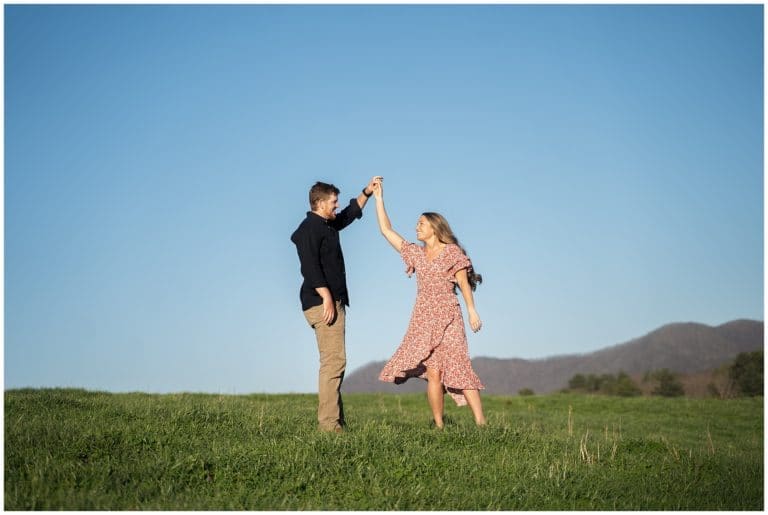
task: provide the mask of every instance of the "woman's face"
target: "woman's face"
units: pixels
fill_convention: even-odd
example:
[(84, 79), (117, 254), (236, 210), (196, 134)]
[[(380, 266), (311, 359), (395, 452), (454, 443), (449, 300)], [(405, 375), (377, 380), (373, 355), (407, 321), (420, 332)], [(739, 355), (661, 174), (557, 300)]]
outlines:
[(434, 230), (429, 222), (426, 217), (420, 216), (417, 222), (416, 229), (416, 234), (417, 240), (421, 241), (425, 241), (434, 235)]

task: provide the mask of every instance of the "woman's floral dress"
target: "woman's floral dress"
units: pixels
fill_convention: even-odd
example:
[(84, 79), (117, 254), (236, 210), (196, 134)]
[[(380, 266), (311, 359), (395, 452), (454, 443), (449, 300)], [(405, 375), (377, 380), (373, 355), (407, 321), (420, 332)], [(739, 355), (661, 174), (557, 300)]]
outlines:
[(379, 380), (399, 384), (411, 377), (426, 379), (426, 368), (439, 369), (445, 390), (459, 406), (467, 405), (462, 390), (485, 389), (471, 365), (461, 309), (454, 288), (456, 271), (471, 267), (470, 261), (457, 244), (447, 244), (433, 261), (428, 261), (423, 246), (404, 241), (401, 248), (401, 255), (406, 264), (415, 268), (417, 280), (417, 298), (409, 325), (401, 344), (380, 373)]

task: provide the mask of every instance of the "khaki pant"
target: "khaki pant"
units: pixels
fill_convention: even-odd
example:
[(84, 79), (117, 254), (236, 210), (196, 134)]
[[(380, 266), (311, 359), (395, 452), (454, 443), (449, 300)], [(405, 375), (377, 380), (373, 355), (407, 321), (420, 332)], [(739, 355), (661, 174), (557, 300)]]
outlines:
[(343, 405), (340, 390), (344, 375), (346, 363), (345, 342), (345, 307), (337, 300), (336, 305), (336, 318), (329, 326), (322, 321), (323, 315), (323, 309), (322, 305), (312, 307), (303, 312), (308, 323), (315, 331), (319, 353), (320, 363), (318, 393), (319, 402), (318, 409), (318, 423), (321, 430), (330, 431), (344, 427)]

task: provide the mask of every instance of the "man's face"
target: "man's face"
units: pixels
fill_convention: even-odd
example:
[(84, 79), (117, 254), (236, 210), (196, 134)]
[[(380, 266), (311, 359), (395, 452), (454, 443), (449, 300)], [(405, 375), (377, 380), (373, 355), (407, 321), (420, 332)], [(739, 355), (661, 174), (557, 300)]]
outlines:
[(326, 199), (318, 202), (316, 212), (321, 216), (329, 220), (334, 220), (336, 217), (336, 211), (339, 207), (337, 194), (333, 194)]

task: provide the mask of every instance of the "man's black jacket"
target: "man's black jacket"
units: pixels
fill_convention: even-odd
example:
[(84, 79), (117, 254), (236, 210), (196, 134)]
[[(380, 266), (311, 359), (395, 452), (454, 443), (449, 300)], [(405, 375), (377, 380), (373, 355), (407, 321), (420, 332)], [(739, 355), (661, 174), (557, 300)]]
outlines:
[(338, 232), (362, 216), (362, 210), (354, 197), (348, 206), (336, 215), (335, 220), (328, 220), (310, 211), (292, 235), (291, 240), (296, 246), (301, 266), (301, 272), (304, 280), (300, 290), (300, 296), (303, 310), (322, 304), (322, 298), (314, 288), (328, 287), (334, 300), (340, 300), (344, 306), (349, 306), (349, 297), (346, 284), (345, 265)]

